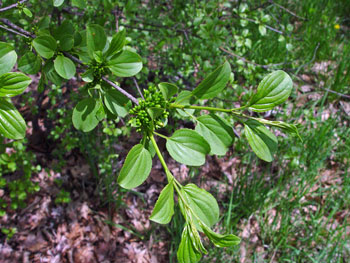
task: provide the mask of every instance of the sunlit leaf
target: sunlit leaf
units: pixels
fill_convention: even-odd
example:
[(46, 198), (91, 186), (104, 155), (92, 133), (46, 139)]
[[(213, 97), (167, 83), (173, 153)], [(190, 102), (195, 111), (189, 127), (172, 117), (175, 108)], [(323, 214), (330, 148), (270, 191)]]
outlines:
[(123, 188), (130, 189), (134, 188), (142, 184), (147, 178), (150, 173), (152, 165), (152, 159), (150, 154), (148, 150), (144, 148), (143, 144), (136, 144), (130, 151), (127, 156), (123, 166), (118, 177), (118, 182)]
[(196, 166), (202, 166), (205, 162), (205, 157), (210, 151), (210, 147), (206, 140), (194, 130), (186, 129), (182, 129), (175, 131), (171, 137), (167, 139), (166, 146), (167, 149), (172, 158), (179, 162), (187, 165)]
[(293, 83), (289, 75), (282, 70), (278, 70), (266, 76), (260, 83), (258, 87), (257, 93), (253, 95), (253, 96), (250, 100), (248, 105), (251, 110), (258, 112), (262, 112), (267, 111), (272, 109), (276, 106), (286, 101), (292, 91)]
[(0, 75), (0, 97), (12, 97), (21, 94), (28, 86), (31, 83), (32, 79), (22, 73), (14, 72), (10, 72), (2, 75)]
[(10, 139), (23, 139), (25, 135), (26, 129), (26, 125), (24, 120), (20, 113), (17, 110), (13, 105), (4, 99), (0, 98), (0, 133), (6, 137)]
[(157, 201), (150, 217), (150, 221), (151, 220), (160, 224), (168, 224), (170, 221), (174, 213), (174, 191), (173, 180), (171, 180), (164, 188), (161, 192)]
[(231, 71), (230, 65), (227, 61), (222, 65), (220, 66), (213, 72), (206, 77), (192, 92), (193, 95), (200, 99), (209, 99), (214, 97), (222, 91), (225, 87), (230, 77)]
[(257, 156), (261, 159), (270, 163), (273, 159), (273, 155), (277, 148), (277, 140), (276, 136), (263, 125), (257, 121), (253, 120), (247, 120), (244, 125), (244, 131), (249, 144)]

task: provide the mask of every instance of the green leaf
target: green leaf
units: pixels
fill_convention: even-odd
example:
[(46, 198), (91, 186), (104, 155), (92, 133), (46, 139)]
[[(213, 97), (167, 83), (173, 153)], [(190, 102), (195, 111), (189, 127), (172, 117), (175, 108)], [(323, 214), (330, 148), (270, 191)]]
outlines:
[[(154, 148), (153, 144), (150, 139), (148, 139), (144, 137), (143, 139), (142, 137), (141, 143), (143, 143), (144, 147), (150, 152), (152, 159), (155, 156), (156, 152), (155, 148)], [(144, 144), (143, 141), (143, 140), (145, 140)]]
[(43, 70), (45, 74), (48, 79), (49, 80), (56, 85), (59, 86), (62, 84), (63, 79), (59, 76), (55, 70), (53, 61), (51, 60), (47, 60), (45, 64)]
[(36, 56), (33, 52), (27, 52), (19, 59), (18, 64), (18, 69), (23, 72), (27, 74), (31, 74), (33, 75), (38, 73), (41, 67), (41, 61), (40, 57)]
[(147, 109), (147, 113), (148, 113), (152, 120), (154, 120), (160, 116), (161, 116), (164, 111), (164, 109), (162, 108), (152, 107)]
[(163, 83), (159, 83), (158, 86), (165, 100), (168, 100), (178, 92), (178, 87), (175, 85), (171, 83), (161, 82)]
[(249, 120), (244, 123), (244, 131), (248, 142), (252, 149), (259, 158), (270, 163), (273, 159), (273, 155), (277, 148), (277, 140), (276, 136), (272, 133), (263, 125), (257, 121), (253, 120)]
[(70, 79), (74, 76), (76, 72), (76, 68), (73, 62), (68, 58), (63, 56), (64, 55), (58, 55), (54, 61), (54, 67), (57, 73), (62, 77), (66, 79)]
[(10, 139), (23, 139), (25, 136), (26, 129), (26, 125), (24, 120), (20, 113), (19, 113), (13, 105), (4, 99), (0, 99), (0, 133), (6, 137)]
[[(185, 91), (181, 91), (176, 98), (174, 104), (181, 105), (189, 105), (192, 98), (192, 94), (190, 91), (184, 90)], [(190, 114), (193, 114), (195, 110), (193, 109), (186, 109), (180, 110), (182, 109), (177, 109), (177, 112), (183, 117), (188, 117), (189, 115)]]
[(214, 97), (222, 91), (225, 87), (230, 77), (231, 70), (230, 65), (227, 61), (222, 65), (220, 66), (200, 83), (192, 92), (193, 95), (200, 99), (209, 99)]
[(120, 31), (115, 35), (113, 37), (110, 44), (108, 49), (106, 52), (105, 56), (108, 57), (113, 55), (121, 51), (125, 44), (126, 38), (125, 30), (121, 30), (123, 31)]
[(127, 156), (118, 178), (118, 182), (123, 188), (130, 189), (134, 188), (142, 184), (147, 178), (150, 173), (152, 166), (152, 159), (150, 154), (148, 150), (144, 148), (143, 144), (136, 144), (130, 151)]
[(17, 59), (17, 55), (12, 45), (8, 44), (9, 43), (0, 42), (0, 75), (1, 75), (10, 71), (12, 71), (11, 70), (15, 64)]
[(89, 83), (93, 81), (94, 80), (93, 73), (94, 75), (94, 70), (90, 68), (88, 69), (83, 73), (81, 75), (82, 80)]
[(32, 16), (32, 12), (27, 8), (23, 8), (23, 13), (27, 16), (31, 18)]
[(53, 35), (56, 40), (60, 40), (62, 36), (67, 35), (71, 35), (72, 37), (75, 33), (75, 31), (74, 26), (70, 20), (65, 20), (61, 23), (62, 24), (53, 30)]
[(85, 0), (72, 0), (72, 5), (77, 7), (83, 9), (86, 7), (86, 3)]
[(201, 253), (194, 247), (193, 242), (191, 238), (191, 233), (188, 226), (186, 225), (182, 233), (181, 240), (177, 253), (177, 258), (179, 263), (198, 263), (201, 257)]
[(270, 110), (274, 108), (275, 106), (280, 104), (287, 100), (292, 90), (293, 84), (292, 80), (288, 74), (281, 70), (273, 72), (266, 76), (260, 83), (258, 87), (257, 93), (253, 95), (253, 96), (250, 100), (248, 105), (251, 110), (257, 112), (262, 112)]
[(170, 221), (174, 213), (174, 191), (173, 180), (171, 180), (164, 188), (161, 192), (157, 201), (150, 217), (150, 221), (151, 220), (160, 224), (168, 224)]
[(53, 4), (56, 8), (57, 7), (61, 6), (64, 2), (64, 0), (53, 0)]
[(93, 52), (96, 51), (101, 51), (103, 50), (105, 46), (107, 41), (107, 37), (103, 27), (97, 24), (90, 24), (92, 25), (88, 25), (86, 29), (86, 33), (87, 49), (90, 57), (93, 58)]
[(104, 57), (102, 51), (94, 51), (93, 54), (93, 58), (97, 61), (95, 62), (102, 63), (104, 61)]
[(291, 124), (280, 121), (272, 121), (260, 118), (254, 118), (258, 121), (263, 124), (279, 128), (286, 132), (290, 134), (296, 135), (301, 141), (303, 139), (301, 138), (297, 128), (294, 124)]
[(74, 108), (72, 118), (73, 124), (75, 128), (84, 132), (88, 132), (92, 130), (98, 125), (99, 121), (97, 117), (97, 114), (100, 109), (101, 103), (92, 98), (86, 98), (79, 102)]
[[(196, 216), (192, 218), (198, 230), (202, 230), (199, 223), (197, 217), (207, 226), (211, 226), (218, 222), (219, 218), (219, 207), (215, 198), (208, 192), (198, 187), (194, 184), (188, 184), (182, 188), (181, 192), (185, 199), (191, 210)], [(183, 212), (185, 210), (181, 207)]]
[(128, 77), (136, 75), (142, 68), (142, 62), (141, 57), (137, 54), (133, 52), (126, 50), (117, 56), (108, 61), (107, 67), (112, 71), (112, 73), (119, 77)]
[(197, 118), (197, 124), (195, 130), (201, 135), (202, 135), (209, 144), (211, 149), (211, 154), (221, 155), (225, 155), (227, 151), (229, 146), (233, 144), (234, 134), (232, 128), (225, 120), (214, 114), (209, 115), (204, 115)]
[(43, 58), (49, 59), (53, 56), (57, 48), (57, 44), (55, 39), (52, 37), (48, 35), (43, 35), (35, 38), (32, 43), (34, 47), (40, 56), (45, 57)]
[(182, 129), (175, 131), (171, 137), (167, 139), (166, 146), (167, 149), (172, 158), (181, 163), (192, 166), (202, 166), (205, 162), (205, 155), (210, 152), (210, 146), (203, 137), (193, 130), (187, 129)]
[(241, 240), (240, 238), (232, 234), (222, 235), (213, 231), (207, 226), (203, 224), (201, 224), (201, 229), (202, 227), (203, 231), (205, 234), (214, 245), (218, 247), (227, 247), (234, 246), (239, 244)]
[(126, 106), (129, 100), (121, 93), (118, 90), (112, 89), (105, 91), (104, 98), (104, 103), (109, 111), (112, 113), (121, 117), (125, 117), (128, 113), (128, 111), (126, 108)]
[(258, 28), (261, 35), (264, 36), (266, 35), (266, 26), (264, 25), (259, 25), (259, 27)]
[(60, 35), (59, 39), (59, 45), (61, 50), (64, 51), (68, 51), (72, 49), (74, 45), (74, 36), (72, 35), (66, 34), (64, 35)]
[(12, 97), (21, 94), (27, 87), (31, 82), (33, 80), (27, 76), (22, 73), (14, 72), (10, 72), (4, 74), (0, 76), (0, 97)]

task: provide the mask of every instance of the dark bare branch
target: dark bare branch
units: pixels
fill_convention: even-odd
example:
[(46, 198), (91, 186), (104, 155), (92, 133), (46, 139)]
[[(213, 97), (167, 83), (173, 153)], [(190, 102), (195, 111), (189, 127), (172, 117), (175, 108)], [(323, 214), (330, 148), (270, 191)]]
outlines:
[(35, 34), (30, 33), (32, 32), (27, 31), (20, 27), (14, 24), (7, 19), (4, 18), (0, 18), (0, 22), (1, 22), (6, 25), (12, 29), (25, 35), (32, 38), (35, 38)]
[(14, 30), (1, 25), (0, 24), (0, 28), (1, 28), (7, 31), (21, 36), (26, 38), (30, 38), (30, 37)]

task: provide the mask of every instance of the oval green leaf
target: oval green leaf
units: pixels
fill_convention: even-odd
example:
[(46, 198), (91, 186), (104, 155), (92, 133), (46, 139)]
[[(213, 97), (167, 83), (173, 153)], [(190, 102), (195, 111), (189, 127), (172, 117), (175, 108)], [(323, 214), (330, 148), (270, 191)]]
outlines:
[(62, 84), (63, 78), (60, 77), (57, 73), (54, 67), (54, 62), (51, 60), (47, 60), (43, 68), (43, 70), (48, 80), (49, 80), (56, 85), (59, 86)]
[(0, 133), (6, 137), (10, 139), (22, 139), (25, 137), (26, 127), (25, 121), (21, 115), (13, 105), (4, 99), (0, 99)]
[(160, 83), (159, 82), (158, 86), (165, 100), (168, 100), (178, 92), (178, 88), (175, 84), (164, 82)]
[(99, 121), (97, 115), (101, 105), (100, 102), (99, 102), (92, 98), (86, 98), (78, 103), (75, 107), (73, 111), (72, 120), (75, 128), (84, 132), (88, 132), (92, 130), (98, 125)]
[(105, 46), (107, 41), (107, 37), (103, 27), (97, 24), (92, 24), (87, 26), (86, 31), (86, 36), (87, 50), (89, 54), (90, 57), (93, 58), (93, 52), (96, 51), (101, 51), (103, 50)]
[(9, 43), (0, 42), (0, 75), (1, 75), (10, 71), (12, 71), (11, 70), (15, 64), (17, 59), (17, 55), (12, 45), (8, 44)]
[(54, 61), (54, 67), (57, 73), (62, 77), (66, 79), (70, 79), (74, 76), (76, 72), (76, 68), (73, 62), (68, 58), (61, 55), (59, 57), (58, 55)]
[(115, 35), (113, 37), (110, 44), (108, 49), (106, 52), (105, 56), (108, 57), (116, 54), (120, 51), (121, 51), (125, 44), (126, 39), (126, 35), (125, 30), (121, 30), (123, 31), (120, 31)]
[(150, 221), (151, 220), (160, 224), (168, 224), (170, 221), (174, 213), (174, 191), (173, 180), (171, 180), (164, 188), (161, 192), (157, 201), (150, 217)]
[(126, 106), (129, 100), (121, 93), (118, 90), (112, 89), (105, 91), (104, 98), (104, 103), (108, 110), (112, 113), (121, 117), (125, 117), (128, 113)]
[(209, 144), (211, 149), (211, 154), (221, 155), (225, 155), (227, 151), (229, 146), (232, 145), (234, 138), (234, 134), (232, 128), (225, 120), (216, 115), (213, 114), (209, 115), (204, 115), (197, 118), (197, 124), (195, 129), (198, 133), (204, 137)]
[(271, 132), (263, 125), (257, 121), (253, 120), (247, 120), (244, 125), (244, 129), (245, 135), (248, 141), (248, 142), (252, 149), (259, 158), (267, 162), (271, 162), (273, 159), (273, 155), (277, 148), (277, 144), (278, 142), (276, 136)]
[(292, 80), (288, 74), (281, 70), (273, 72), (266, 76), (260, 83), (258, 87), (257, 93), (253, 95), (253, 96), (250, 100), (248, 105), (251, 110), (257, 112), (264, 112), (272, 109), (276, 106), (286, 101), (290, 94), (292, 90), (293, 84)]
[[(205, 190), (198, 187), (194, 184), (188, 184), (180, 190), (181, 191), (193, 213), (206, 225), (210, 227), (219, 221), (219, 207), (216, 200), (210, 193)], [(196, 218), (192, 216), (192, 220), (193, 219), (197, 228), (197, 229), (201, 230), (200, 224)]]
[(55, 39), (52, 37), (48, 35), (43, 35), (35, 38), (32, 43), (35, 49), (38, 53), (41, 56), (47, 59), (50, 59), (54, 54), (57, 48), (57, 44)]
[(10, 72), (4, 74), (0, 76), (0, 97), (12, 97), (21, 94), (28, 86), (31, 82), (31, 78), (27, 76), (22, 73), (14, 72)]
[(230, 77), (231, 72), (231, 68), (229, 63), (227, 61), (222, 65), (220, 66), (200, 83), (192, 92), (193, 95), (200, 99), (209, 99), (214, 97), (222, 91), (225, 87)]
[(141, 71), (142, 67), (142, 62), (141, 57), (137, 54), (133, 52), (126, 50), (119, 55), (114, 58), (114, 57), (109, 61), (107, 65), (108, 67), (112, 72), (114, 74), (119, 77), (128, 77), (136, 75), (137, 73)]
[(74, 36), (72, 35), (66, 34), (64, 35), (60, 35), (59, 39), (59, 45), (61, 50), (64, 51), (68, 51), (72, 49), (74, 45)]
[(53, 4), (56, 8), (57, 7), (61, 6), (64, 2), (64, 0), (53, 0)]
[(130, 189), (134, 188), (142, 184), (147, 178), (150, 173), (152, 166), (152, 160), (151, 155), (148, 150), (144, 148), (143, 144), (136, 144), (130, 151), (127, 156), (118, 178), (118, 182), (123, 188)]
[(20, 58), (18, 62), (18, 66), (19, 70), (27, 74), (31, 74), (33, 75), (38, 73), (41, 67), (41, 61), (40, 57), (39, 57), (32, 52), (27, 52)]
[(195, 247), (191, 238), (192, 233), (190, 231), (188, 226), (186, 225), (182, 233), (181, 240), (177, 253), (177, 258), (179, 263), (198, 263), (201, 257), (201, 254)]
[(241, 239), (238, 237), (232, 234), (222, 235), (213, 231), (207, 226), (203, 224), (201, 224), (202, 229), (205, 234), (214, 245), (218, 247), (228, 247), (232, 246), (237, 245), (240, 243)]
[(167, 149), (172, 158), (181, 163), (192, 166), (202, 166), (205, 162), (205, 155), (210, 152), (210, 147), (206, 140), (194, 130), (186, 129), (182, 129), (175, 131), (171, 137), (167, 139), (166, 146)]

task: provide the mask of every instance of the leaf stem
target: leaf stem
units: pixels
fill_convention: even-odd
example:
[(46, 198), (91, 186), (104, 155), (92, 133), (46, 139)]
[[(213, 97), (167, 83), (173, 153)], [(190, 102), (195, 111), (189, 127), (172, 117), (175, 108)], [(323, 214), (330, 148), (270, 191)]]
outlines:
[(161, 134), (154, 131), (153, 132), (153, 133), (162, 138), (167, 140), (170, 138), (166, 136)]
[(159, 159), (165, 171), (167, 178), (168, 182), (169, 182), (173, 179), (175, 182), (176, 180), (172, 174), (171, 173), (161, 153), (153, 135), (154, 134), (150, 134), (149, 137), (151, 141)]
[(228, 109), (212, 107), (203, 106), (193, 105), (180, 105), (175, 103), (171, 103), (173, 104), (170, 104), (170, 108), (185, 109), (190, 109), (205, 110), (213, 112), (220, 112), (229, 113), (233, 113), (237, 115), (237, 113), (235, 113), (235, 111), (242, 110), (246, 108), (246, 106), (243, 106), (238, 108)]

